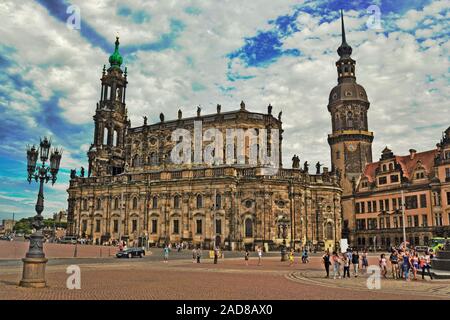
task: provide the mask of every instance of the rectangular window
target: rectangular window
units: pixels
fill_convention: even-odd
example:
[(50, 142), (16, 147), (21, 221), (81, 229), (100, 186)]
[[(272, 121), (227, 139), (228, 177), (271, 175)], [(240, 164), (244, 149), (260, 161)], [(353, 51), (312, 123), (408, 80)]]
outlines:
[(384, 211), (384, 201), (383, 200), (379, 200), (380, 210), (380, 211)]
[(386, 217), (386, 227), (388, 230), (391, 226), (390, 225), (390, 217)]
[(219, 219), (216, 219), (216, 234), (220, 234), (222, 233), (221, 222), (223, 220)]
[(82, 220), (82, 232), (86, 232), (87, 230), (87, 220)]
[(361, 213), (365, 213), (365, 202), (361, 202)]
[(427, 215), (422, 215), (422, 225), (423, 227), (427, 227), (428, 225)]
[(113, 231), (114, 233), (118, 233), (118, 225), (119, 221), (117, 220), (113, 220)]
[(202, 221), (201, 219), (197, 219), (196, 222), (196, 234), (202, 234)]
[(378, 180), (378, 184), (381, 185), (387, 184), (387, 177), (383, 176), (385, 177), (380, 177)]
[(137, 230), (137, 220), (132, 220), (132, 232), (138, 231)]
[(415, 196), (409, 196), (405, 197), (406, 209), (417, 209), (418, 207), (418, 200), (417, 195), (413, 195)]
[(179, 220), (173, 220), (173, 233), (175, 234), (179, 234)]
[(442, 214), (435, 214), (435, 225), (438, 226), (442, 226)]
[(398, 199), (394, 198), (392, 200), (393, 211), (394, 210), (398, 209), (397, 204), (397, 200)]
[(397, 217), (393, 217), (394, 228), (398, 228), (399, 226), (398, 222), (398, 218)]
[(447, 205), (450, 205), (450, 192), (446, 192), (447, 200)]
[(97, 219), (96, 222), (95, 228), (95, 232), (98, 232), (96, 233), (100, 232), (100, 220)]
[(377, 202), (376, 201), (372, 201), (373, 212), (377, 212)]
[(412, 223), (412, 216), (407, 216), (407, 227), (412, 227), (413, 226)]
[(359, 202), (355, 204), (355, 211), (357, 214), (361, 213), (360, 207), (360, 203)]
[(389, 199), (385, 199), (385, 210), (388, 211), (390, 210)]
[(365, 230), (366, 228), (366, 223), (365, 219), (357, 219), (356, 221), (357, 225), (357, 229), (360, 230)]
[(420, 206), (421, 208), (425, 208), (427, 207), (427, 203), (426, 194), (421, 194), (420, 197)]
[(395, 183), (399, 181), (399, 176), (397, 175), (391, 175), (390, 177), (390, 181), (391, 183)]
[(416, 215), (414, 217), (414, 227), (419, 227), (419, 217), (420, 216)]
[[(450, 178), (450, 168), (446, 168), (445, 170), (446, 176), (446, 182), (448, 178), (449, 180)], [(450, 155), (450, 152), (447, 154)], [(450, 159), (450, 157), (448, 158), (446, 159)]]
[(379, 221), (380, 229), (384, 229), (385, 225), (384, 224), (384, 220), (385, 222), (384, 218), (380, 218)]
[(368, 203), (368, 210), (369, 214), (371, 212), (373, 212), (372, 209), (372, 203), (370, 200)]
[(157, 221), (158, 220), (154, 219), (152, 221), (152, 227), (151, 232), (152, 234), (156, 234), (157, 232)]

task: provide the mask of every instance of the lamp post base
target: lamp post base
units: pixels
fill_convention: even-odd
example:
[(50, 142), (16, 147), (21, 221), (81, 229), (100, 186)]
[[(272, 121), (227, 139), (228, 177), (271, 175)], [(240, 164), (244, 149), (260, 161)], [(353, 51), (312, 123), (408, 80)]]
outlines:
[(44, 258), (23, 258), (23, 272), (22, 279), (19, 284), (21, 287), (38, 288), (42, 288), (46, 287), (45, 272), (45, 267), (48, 259)]

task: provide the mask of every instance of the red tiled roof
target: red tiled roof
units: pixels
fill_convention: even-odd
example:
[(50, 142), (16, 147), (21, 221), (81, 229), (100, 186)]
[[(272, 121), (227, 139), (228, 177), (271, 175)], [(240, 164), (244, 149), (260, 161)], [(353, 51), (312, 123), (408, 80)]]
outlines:
[[(415, 153), (413, 160), (410, 155), (402, 156), (395, 156), (396, 162), (400, 164), (403, 172), (403, 174), (406, 178), (410, 179), (411, 176), (416, 167), (419, 160), (425, 169), (428, 175), (432, 169), (434, 165), (434, 160), (438, 152), (437, 148), (429, 151), (419, 152)], [(363, 175), (372, 183), (375, 179), (375, 174), (376, 168), (378, 168), (380, 164), (380, 160), (379, 162), (368, 163), (365, 168)]]

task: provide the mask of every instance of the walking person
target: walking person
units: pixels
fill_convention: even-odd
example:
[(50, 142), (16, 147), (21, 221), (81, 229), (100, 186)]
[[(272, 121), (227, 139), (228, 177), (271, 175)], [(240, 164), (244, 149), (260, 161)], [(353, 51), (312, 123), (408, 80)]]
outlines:
[(367, 272), (368, 262), (367, 255), (367, 251), (365, 248), (362, 254), (362, 269), (361, 267), (362, 272)]
[(399, 279), (401, 279), (403, 278), (404, 272), (403, 264), (405, 252), (401, 249), (398, 255), (398, 261), (399, 275)]
[(336, 279), (337, 274), (340, 280), (341, 279), (340, 268), (340, 263), (341, 265), (340, 259), (335, 250), (332, 255), (332, 257), (334, 276), (333, 278)]
[(257, 248), (258, 260), (258, 266), (261, 266), (262, 262), (262, 248), (258, 246)]
[(169, 252), (170, 250), (168, 246), (166, 245), (163, 250), (164, 258), (164, 263), (168, 263), (169, 256)]
[(411, 280), (409, 278), (409, 273), (411, 266), (411, 258), (408, 251), (407, 250), (403, 256), (403, 272), (405, 280), (407, 281)]
[(201, 261), (202, 252), (200, 246), (197, 250), (196, 259), (197, 259), (197, 263), (200, 263)]
[(384, 278), (387, 278), (387, 261), (385, 257), (385, 254), (381, 254), (379, 261), (379, 266), (381, 270), (381, 274), (382, 274)]
[(294, 263), (294, 249), (291, 249), (289, 255), (289, 266), (292, 266)]
[(398, 271), (398, 254), (396, 250), (392, 250), (391, 254), (389, 258), (391, 264), (391, 268), (393, 279), (398, 279), (399, 276)]
[(248, 249), (245, 249), (245, 256), (244, 254), (246, 266), (250, 265), (249, 264), (249, 258), (250, 254)]
[(192, 257), (193, 261), (191, 262), (195, 263), (197, 259), (197, 250), (194, 246), (194, 249), (192, 251)]
[(417, 273), (419, 269), (419, 257), (417, 252), (415, 252), (412, 258), (411, 258), (413, 274), (413, 280), (417, 280)]
[(424, 258), (423, 256), (422, 276), (423, 281), (425, 278), (425, 268), (427, 271), (428, 275), (430, 278), (430, 280), (433, 280), (433, 278), (430, 271), (431, 265), (431, 259), (430, 254), (428, 251), (425, 254)]
[(349, 279), (350, 277), (350, 272), (349, 274), (350, 265), (350, 261), (348, 256), (347, 253), (345, 253), (341, 256), (343, 256), (342, 261), (343, 259), (343, 273), (344, 273), (343, 277), (345, 280), (346, 274)]
[(326, 273), (326, 278), (329, 278), (329, 268), (331, 264), (329, 251), (327, 250), (323, 256), (322, 257), (322, 258)]
[(359, 263), (359, 254), (357, 250), (356, 252), (352, 254), (352, 261), (354, 276), (357, 277), (358, 277)]
[(218, 260), (218, 248), (216, 248), (218, 247), (214, 248), (214, 264), (217, 264)]
[(308, 261), (308, 251), (305, 249), (302, 254), (302, 263), (307, 263)]

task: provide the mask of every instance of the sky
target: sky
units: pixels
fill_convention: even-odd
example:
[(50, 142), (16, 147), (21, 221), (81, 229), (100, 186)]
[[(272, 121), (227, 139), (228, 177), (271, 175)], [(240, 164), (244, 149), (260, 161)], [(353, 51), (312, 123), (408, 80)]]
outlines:
[[(127, 106), (132, 126), (142, 125), (144, 115), (148, 116), (148, 123), (158, 122), (160, 112), (164, 112), (166, 119), (175, 119), (179, 107), (185, 116), (194, 116), (199, 105), (204, 113), (214, 113), (217, 104), (221, 104), (223, 111), (236, 110), (243, 99), (249, 111), (266, 112), (269, 102), (273, 107), (273, 114), (283, 111), (283, 164), (290, 168), (293, 153), (299, 155), (301, 162), (321, 162), (330, 168), (330, 152), (326, 137), (331, 131), (331, 120), (327, 108), (329, 93), (338, 82), (334, 63), (339, 59), (336, 51), (341, 41), (339, 10), (344, 10), (347, 41), (353, 48), (352, 58), (357, 61), (356, 72), (357, 82), (365, 87), (371, 104), (368, 115), (370, 130), (374, 132), (373, 157), (377, 161), (386, 144), (398, 155), (407, 154), (410, 148), (422, 151), (434, 148), (444, 130), (450, 126), (449, 105), (450, 85), (449, 41), (450, 1), (389, 0), (353, 1), (319, 0), (315, 1), (231, 0), (218, 1), (200, 0), (134, 1), (120, 0), (73, 1), (57, 0), (1, 0), (0, 5), (0, 184), (0, 220), (33, 216), (38, 188), (37, 182), (26, 182), (26, 146), (38, 143), (39, 137), (50, 136), (54, 145), (64, 149), (57, 183), (45, 185), (45, 217), (67, 207), (67, 191), (70, 169), (87, 167), (87, 151), (93, 140), (93, 117), (100, 94), (100, 80), (102, 69), (113, 49), (116, 35), (120, 35), (120, 51), (128, 71)], [(73, 19), (73, 13), (79, 13), (80, 20)]]

